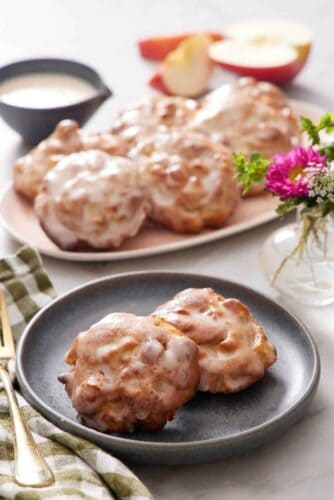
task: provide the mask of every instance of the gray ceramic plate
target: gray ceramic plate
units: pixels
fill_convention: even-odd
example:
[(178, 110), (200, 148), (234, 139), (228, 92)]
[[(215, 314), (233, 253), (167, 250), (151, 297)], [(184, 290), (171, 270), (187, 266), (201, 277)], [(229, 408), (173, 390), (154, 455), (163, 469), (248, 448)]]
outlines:
[[(303, 416), (316, 390), (319, 378), (319, 357), (311, 337), (303, 325), (295, 318), (273, 301), (252, 290), (235, 283), (206, 276), (176, 273), (152, 272), (118, 275), (98, 280), (78, 288), (59, 298), (37, 315), (27, 328), (19, 344), (17, 361), (18, 379), (24, 395), (39, 411), (61, 428), (89, 439), (118, 456), (131, 460), (150, 463), (190, 463), (207, 461), (239, 453), (273, 439)], [(278, 361), (269, 371), (263, 380), (243, 392), (233, 395), (216, 395), (200, 393), (178, 412), (175, 419), (157, 433), (137, 432), (131, 435), (103, 434), (85, 427), (79, 423), (61, 384), (57, 380), (57, 376), (65, 371), (64, 354), (76, 334), (112, 311), (134, 312), (141, 315), (150, 313), (158, 305), (172, 297), (177, 292), (188, 287), (204, 287), (208, 286), (228, 297), (236, 297), (247, 304), (257, 319), (264, 327), (271, 340), (277, 347)]]

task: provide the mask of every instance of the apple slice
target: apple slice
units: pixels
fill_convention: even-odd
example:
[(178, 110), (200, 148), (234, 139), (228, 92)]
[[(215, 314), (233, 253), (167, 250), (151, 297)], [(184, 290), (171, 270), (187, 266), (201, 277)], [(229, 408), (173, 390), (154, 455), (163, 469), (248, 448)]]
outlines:
[[(171, 52), (176, 49), (181, 42), (190, 37), (195, 35), (195, 33), (191, 33), (187, 34), (182, 34), (169, 36), (153, 37), (139, 40), (138, 45), (139, 50), (142, 57), (151, 60), (161, 61)], [(222, 40), (223, 37), (222, 34), (215, 32), (205, 32), (204, 34), (210, 37), (212, 41), (217, 41)]]
[(252, 20), (238, 23), (230, 27), (227, 31), (228, 36), (235, 39), (252, 42), (273, 43), (283, 43), (295, 47), (298, 52), (298, 57), (301, 69), (304, 65), (307, 59), (312, 45), (313, 39), (312, 33), (308, 28), (301, 24), (292, 22), (275, 20)]
[(272, 43), (260, 41), (253, 42), (234, 39), (228, 39), (223, 41), (214, 43), (209, 47), (209, 56), (214, 62), (224, 68), (235, 72), (240, 75), (252, 76), (257, 79), (262, 80), (279, 83), (286, 83), (292, 80), (301, 69), (297, 49), (286, 44)]
[(163, 84), (169, 94), (187, 97), (196, 97), (204, 93), (207, 88), (208, 81), (212, 71), (212, 63), (208, 56), (208, 49), (213, 41), (207, 35), (194, 35), (181, 42), (177, 49), (169, 54), (165, 59), (159, 69), (159, 73)]

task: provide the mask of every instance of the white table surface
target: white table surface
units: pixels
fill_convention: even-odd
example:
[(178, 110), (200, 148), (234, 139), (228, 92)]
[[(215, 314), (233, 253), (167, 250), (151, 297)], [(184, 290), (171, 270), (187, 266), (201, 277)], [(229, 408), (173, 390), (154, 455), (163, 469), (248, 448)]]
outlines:
[[(146, 82), (154, 66), (140, 59), (134, 41), (146, 35), (197, 29), (221, 29), (231, 22), (254, 17), (277, 17), (303, 21), (313, 28), (316, 40), (309, 66), (287, 90), (291, 97), (304, 100), (330, 110), (334, 109), (334, 50), (332, 28), (334, 20), (334, 9), (331, 0), (299, 3), (288, 0), (269, 0), (265, 2), (244, 0), (225, 2), (217, 0), (136, 0), (30, 0), (26, 2), (15, 0), (2, 0), (0, 16), (0, 63), (26, 57), (50, 55), (72, 57), (90, 63), (102, 73), (115, 92), (116, 97), (107, 102), (89, 124), (90, 128), (103, 128), (109, 125), (116, 110), (123, 104), (136, 100), (148, 92)], [(334, 307), (320, 309), (304, 308), (289, 301), (285, 306), (303, 320), (310, 330), (319, 348), (322, 365), (322, 375), (318, 392), (305, 418), (278, 440), (243, 456), (210, 464), (181, 466), (134, 466), (133, 468), (152, 490), (157, 499), (173, 500), (266, 499), (313, 499), (315, 495), (322, 499), (333, 499), (334, 477), (334, 393), (333, 389), (334, 371)], [(268, 287), (261, 273), (258, 260), (258, 251), (267, 235), (281, 224), (277, 221), (227, 239), (188, 250), (137, 260), (98, 264), (82, 264), (65, 262), (44, 258), (45, 265), (60, 293), (96, 277), (127, 271), (156, 269), (198, 272), (238, 281), (275, 298), (275, 292)], [(11, 177), (11, 163), (24, 150), (20, 138), (0, 122), (1, 184)], [(0, 234), (0, 255), (15, 251), (19, 246), (1, 229)], [(229, 81), (234, 78), (220, 71), (218, 81)]]

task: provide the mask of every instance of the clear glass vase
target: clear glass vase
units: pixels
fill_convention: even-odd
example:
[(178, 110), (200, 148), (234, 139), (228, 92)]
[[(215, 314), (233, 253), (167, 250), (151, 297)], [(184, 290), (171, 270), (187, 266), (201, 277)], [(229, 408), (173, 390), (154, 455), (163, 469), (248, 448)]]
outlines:
[[(334, 303), (334, 216), (330, 214), (323, 218), (309, 213), (306, 220), (304, 215), (298, 214), (296, 224), (286, 225), (269, 236), (262, 247), (260, 254), (260, 262), (266, 277), (271, 285), (277, 289), (281, 294), (290, 297), (300, 303), (313, 306), (320, 306)], [(301, 239), (305, 235), (304, 231), (308, 231), (307, 238)]]

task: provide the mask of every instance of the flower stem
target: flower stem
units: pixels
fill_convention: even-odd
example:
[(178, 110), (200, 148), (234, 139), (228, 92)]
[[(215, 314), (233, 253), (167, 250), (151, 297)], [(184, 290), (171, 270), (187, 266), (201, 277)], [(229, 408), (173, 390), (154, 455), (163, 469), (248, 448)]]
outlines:
[(298, 252), (300, 261), (303, 257), (308, 238), (312, 232), (317, 242), (320, 246), (320, 240), (318, 232), (316, 225), (319, 219), (318, 217), (307, 214), (303, 214), (303, 220), (301, 234), (297, 243), (286, 257), (284, 257), (276, 270), (271, 277), (270, 280), (271, 285), (275, 284), (276, 281), (283, 268), (284, 268), (290, 258), (294, 257)]

